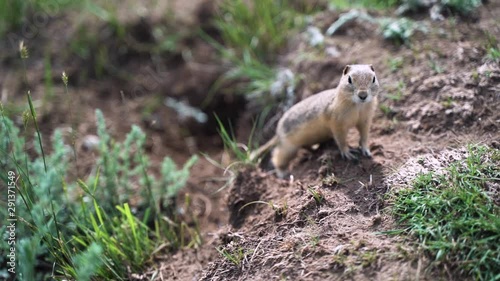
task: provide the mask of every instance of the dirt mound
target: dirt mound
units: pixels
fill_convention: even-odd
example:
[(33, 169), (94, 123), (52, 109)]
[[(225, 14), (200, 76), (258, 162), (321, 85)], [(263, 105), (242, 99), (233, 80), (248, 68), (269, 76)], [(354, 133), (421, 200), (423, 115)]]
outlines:
[[(240, 182), (236, 180), (228, 198), (247, 198), (268, 203), (253, 204), (245, 212), (245, 222), (222, 234), (221, 237), (232, 237), (221, 240), (221, 251), (237, 257), (236, 262), (226, 258), (220, 258), (205, 269), (201, 280), (255, 280), (289, 278), (295, 280), (342, 279), (349, 278), (356, 280), (384, 280), (389, 277), (401, 279), (405, 279), (416, 275), (418, 265), (411, 259), (407, 259), (408, 250), (398, 249), (400, 241), (396, 238), (376, 233), (393, 225), (390, 218), (380, 212), (383, 206), (383, 195), (387, 191), (380, 165), (369, 160), (363, 160), (357, 165), (340, 161), (330, 162), (326, 160), (333, 152), (331, 148), (326, 148), (304, 156), (296, 162), (300, 162), (306, 157), (308, 161), (300, 164), (300, 172), (296, 170), (295, 175), (298, 180), (292, 181), (280, 180), (268, 175), (263, 177), (261, 172), (253, 171), (244, 173), (245, 183), (240, 187)], [(327, 172), (323, 176), (311, 171), (336, 171), (343, 176), (337, 177), (335, 173)], [(252, 189), (251, 194), (259, 193), (259, 196), (249, 196), (248, 188)], [(234, 206), (234, 200), (230, 200), (230, 206)]]
[(438, 75), (430, 77), (416, 77), (411, 82), (410, 91), (412, 95), (404, 102), (413, 104), (413, 108), (401, 114), (402, 119), (407, 121), (412, 132), (427, 131), (434, 133), (440, 133), (446, 130), (460, 130), (466, 127), (485, 132), (494, 132), (499, 130), (499, 124), (500, 112), (492, 109), (500, 107), (500, 67), (495, 63), (486, 63), (471, 71), (459, 71), (455, 73)]
[[(278, 180), (270, 173), (266, 158), (260, 170), (241, 170), (229, 193), (229, 204), (233, 225), (219, 232), (219, 240), (212, 241), (219, 250), (219, 257), (202, 271), (202, 280), (250, 280), (279, 279), (302, 280), (420, 280), (453, 279), (453, 275), (441, 276), (428, 267), (430, 262), (408, 242), (399, 237), (383, 234), (397, 227), (391, 216), (384, 208), (387, 203), (387, 192), (394, 187), (409, 184), (418, 173), (439, 170), (454, 161), (463, 158), (465, 151), (448, 149), (466, 143), (483, 142), (495, 145), (494, 139), (498, 139), (499, 101), (498, 65), (487, 61), (483, 40), (487, 40), (481, 26), (489, 25), (498, 14), (498, 4), (494, 7), (480, 9), (480, 21), (476, 25), (459, 22), (452, 26), (447, 22), (431, 23), (436, 30), (455, 30), (444, 34), (437, 31), (417, 35), (410, 48), (404, 46), (398, 47), (382, 39), (371, 26), (355, 23), (335, 36), (326, 39), (323, 48), (311, 47), (306, 35), (298, 36), (292, 43), (291, 51), (283, 61), (295, 73), (300, 73), (302, 78), (297, 88), (297, 100), (337, 85), (343, 67), (350, 63), (370, 63), (375, 66), (382, 88), (380, 100), (382, 110), (377, 114), (372, 128), (371, 149), (374, 155), (373, 159), (363, 159), (357, 163), (342, 161), (335, 145), (329, 142), (312, 151), (302, 150), (291, 164), (292, 180)], [(338, 18), (338, 13), (324, 12), (312, 21), (323, 31)], [(350, 144), (356, 144), (357, 134), (350, 135)]]

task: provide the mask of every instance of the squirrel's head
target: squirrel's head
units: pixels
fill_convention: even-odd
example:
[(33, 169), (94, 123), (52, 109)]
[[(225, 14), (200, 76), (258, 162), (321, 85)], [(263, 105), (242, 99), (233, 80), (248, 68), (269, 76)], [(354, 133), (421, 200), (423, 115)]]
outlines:
[(378, 93), (379, 87), (379, 83), (372, 65), (347, 65), (344, 69), (340, 84), (341, 92), (348, 94), (351, 94), (351, 98), (354, 103), (369, 103)]

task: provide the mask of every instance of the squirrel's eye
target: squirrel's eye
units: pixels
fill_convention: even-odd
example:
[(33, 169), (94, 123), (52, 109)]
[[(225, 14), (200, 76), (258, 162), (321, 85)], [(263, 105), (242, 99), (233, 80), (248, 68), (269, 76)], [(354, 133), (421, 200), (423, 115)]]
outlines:
[(374, 75), (372, 82), (373, 83), (377, 82), (376, 81), (376, 79)]
[(352, 80), (350, 75), (348, 78), (348, 83), (351, 84), (352, 84)]

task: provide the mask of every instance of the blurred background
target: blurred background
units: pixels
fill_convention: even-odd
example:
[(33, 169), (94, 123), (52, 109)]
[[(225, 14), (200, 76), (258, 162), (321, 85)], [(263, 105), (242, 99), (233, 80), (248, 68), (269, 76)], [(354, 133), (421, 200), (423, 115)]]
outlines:
[[(383, 166), (407, 159), (406, 147), (416, 147), (410, 154), (429, 149), (419, 143), (422, 134), (448, 141), (467, 128), (472, 136), (498, 132), (498, 77), (500, 18), (498, 1), (464, 0), (169, 0), (82, 1), (70, 0), (0, 0), (0, 100), (4, 122), (1, 128), (2, 170), (16, 170), (28, 191), (18, 193), (34, 199), (18, 215), (30, 223), (18, 227), (19, 259), (26, 263), (18, 280), (44, 280), (48, 276), (81, 280), (144, 280), (156, 274), (153, 258), (158, 251), (170, 255), (179, 249), (202, 248), (210, 233), (224, 226), (230, 216), (222, 194), (215, 192), (235, 179), (223, 173), (233, 162), (249, 164), (248, 152), (270, 138), (281, 115), (295, 103), (320, 91), (335, 87), (346, 64), (373, 64), (382, 87), (379, 108), (373, 130), (375, 155)], [(95, 227), (101, 208), (111, 221), (106, 236)], [(147, 227), (132, 231), (133, 226), (126, 224), (134, 216)], [(212, 246), (204, 254), (212, 258), (219, 255)], [(0, 269), (0, 277), (14, 278)], [(191, 262), (180, 258), (177, 266)], [(69, 227), (59, 230), (57, 221)], [(182, 276), (192, 276), (198, 267)], [(39, 218), (29, 211), (38, 209)], [(133, 207), (126, 212), (125, 202)]]

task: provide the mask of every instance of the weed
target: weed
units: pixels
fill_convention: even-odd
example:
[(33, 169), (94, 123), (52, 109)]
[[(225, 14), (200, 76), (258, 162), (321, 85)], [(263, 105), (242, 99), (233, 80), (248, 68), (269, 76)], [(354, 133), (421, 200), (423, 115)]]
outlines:
[[(26, 90), (26, 94), (29, 107), (30, 111), (30, 117), (33, 122), (34, 123), (38, 139), (38, 142), (43, 160), (44, 166), (45, 171), (47, 171), (47, 165), (45, 159), (45, 154), (42, 143), (41, 135), (37, 120), (36, 112), (33, 103), (31, 93), (29, 89), (29, 85), (27, 77), (26, 62), (29, 56), (28, 50), (23, 41), (21, 41), (19, 47), (20, 57), (22, 61), (23, 65), (23, 80)], [(25, 126), (26, 128), (26, 121)]]
[(245, 208), (251, 205), (256, 204), (263, 204), (267, 205), (272, 208), (275, 213), (275, 217), (276, 219), (280, 219), (284, 217), (286, 217), (288, 210), (288, 206), (286, 201), (280, 206), (281, 205), (276, 205), (271, 201), (268, 202), (264, 201), (252, 201), (248, 203), (247, 203), (241, 207), (238, 211), (240, 212)]
[(410, 39), (416, 31), (427, 32), (427, 28), (422, 24), (411, 20), (406, 18), (393, 19), (391, 18), (384, 18), (379, 21), (379, 24), (383, 37), (396, 43), (397, 44), (404, 44), (408, 45)]
[(446, 7), (447, 7), (453, 11), (458, 13), (462, 15), (467, 15), (471, 13), (478, 8), (482, 4), (482, 0), (441, 0), (441, 3)]
[(335, 21), (327, 30), (325, 34), (332, 35), (344, 25), (349, 22), (355, 20), (365, 21), (369, 23), (375, 24), (379, 27), (379, 31), (385, 39), (390, 40), (398, 44), (409, 44), (409, 40), (416, 31), (427, 32), (427, 27), (422, 23), (413, 21), (406, 18), (375, 18), (367, 13), (356, 10), (352, 10), (341, 15), (337, 21)]
[(406, 90), (406, 85), (404, 81), (399, 81), (397, 85), (396, 86), (395, 93), (393, 94), (387, 94), (386, 97), (394, 101), (400, 101), (403, 97)]
[(322, 184), (328, 186), (333, 186), (341, 184), (341, 179), (336, 176), (332, 173), (331, 174), (322, 179)]
[(401, 0), (358, 0), (354, 2), (356, 2), (360, 3), (363, 6), (370, 8), (387, 9), (387, 8), (394, 7), (400, 4), (401, 2)]
[(380, 106), (379, 106), (381, 110), (385, 116), (389, 116), (392, 115), (393, 111), (393, 109), (389, 106), (384, 104), (380, 104)]
[(480, 76), (478, 72), (477, 71), (473, 71), (471, 75), (472, 79), (477, 83), (479, 82)]
[(438, 0), (434, 1), (418, 0), (402, 0), (400, 5), (397, 10), (397, 14), (402, 14), (410, 11), (415, 12), (424, 8), (429, 9), (431, 18), (435, 20), (440, 20), (444, 19), (442, 13), (444, 9), (454, 14), (458, 14), (464, 16), (466, 16), (470, 14), (480, 6), (481, 6), (482, 2), (481, 0)]
[(362, 267), (365, 268), (369, 267), (375, 264), (378, 258), (376, 250), (367, 250), (360, 254), (360, 257), (359, 257), (361, 264)]
[(238, 0), (234, 1), (223, 0), (215, 23), (221, 34), (223, 41), (223, 45), (201, 31), (201, 36), (219, 51), (222, 57), (231, 62), (231, 69), (224, 74), (214, 85), (207, 96), (204, 105), (210, 102), (215, 92), (225, 83), (229, 81), (238, 83), (239, 88), (236, 92), (243, 93), (250, 100), (257, 101), (263, 105), (268, 106), (276, 103), (276, 97), (281, 98), (284, 92), (285, 97), (288, 101), (289, 92), (294, 90), (296, 82), (292, 72), (292, 78), (280, 84), (280, 73), (267, 64), (275, 60), (279, 52), (286, 44), (288, 36), (296, 27), (301, 25), (301, 17), (289, 2), (284, 0), (258, 0), (248, 1)]
[(495, 62), (499, 62), (500, 60), (500, 46), (498, 42), (498, 40), (495, 36), (488, 32), (486, 32), (486, 37), (487, 41), (485, 45), (485, 48), (487, 52), (486, 58), (491, 60)]
[(233, 154), (233, 155), (239, 163), (248, 164), (254, 164), (251, 159), (250, 154), (252, 146), (252, 138), (255, 127), (255, 123), (250, 136), (247, 145), (242, 144), (237, 142), (235, 135), (231, 126), (229, 128), (229, 132), (219, 118), (215, 116), (219, 127), (218, 130), (224, 144), (225, 149)]
[(229, 50), (209, 36), (201, 31), (200, 36), (210, 43), (213, 47), (217, 49), (221, 55), (231, 63), (231, 68), (215, 82), (201, 106), (203, 107), (209, 104), (212, 100), (215, 94), (224, 84), (229, 82), (233, 83), (237, 93), (244, 94), (247, 99), (261, 104), (266, 108), (275, 103), (280, 98), (284, 98), (287, 104), (293, 101), (295, 88), (298, 78), (289, 70), (278, 71), (262, 61), (252, 56), (248, 50), (242, 50), (242, 57)]
[(348, 256), (345, 251), (343, 251), (333, 255), (332, 260), (333, 268), (335, 269), (344, 268), (347, 266)]
[(288, 205), (286, 199), (283, 204), (280, 206), (273, 205), (273, 209), (275, 212), (275, 217), (277, 218), (281, 218), (286, 217), (286, 216), (288, 213)]
[(488, 58), (496, 62), (500, 61), (500, 49), (498, 48), (490, 47), (487, 51), (487, 58)]
[(436, 265), (443, 264), (451, 265), (460, 274), (467, 274), (479, 280), (496, 280), (500, 273), (498, 266), (500, 254), (500, 208), (493, 200), (493, 195), (487, 187), (496, 182), (500, 181), (500, 163), (498, 157), (498, 151), (484, 146), (470, 146), (467, 158), (449, 166), (445, 174), (439, 175), (431, 173), (421, 175), (413, 182), (413, 187), (397, 192), (392, 208), (393, 213), (403, 228), (400, 233), (410, 234), (417, 238), (425, 250), (432, 258)]
[(453, 106), (453, 99), (452, 97), (448, 97), (447, 99), (442, 102), (443, 107), (447, 109), (452, 108)]
[(402, 68), (402, 67), (404, 63), (404, 59), (401, 57), (396, 57), (392, 58), (391, 56), (388, 61), (389, 67), (391, 71), (391, 72), (395, 72)]
[(237, 247), (236, 249), (230, 250), (223, 249), (219, 248), (216, 248), (220, 255), (237, 266), (240, 266), (245, 257), (250, 253), (241, 247)]
[(280, 0), (255, 0), (248, 3), (242, 0), (225, 0), (221, 3), (219, 14), (215, 22), (215, 24), (221, 33), (224, 41), (227, 46), (234, 49), (238, 56), (242, 56), (245, 53), (261, 61), (265, 61), (270, 58), (270, 54), (276, 54), (286, 43), (288, 32), (294, 28), (295, 24), (295, 14), (288, 1)]
[(435, 59), (431, 59), (429, 62), (429, 65), (433, 71), (437, 74), (439, 74), (443, 73), (444, 70), (443, 69), (438, 63)]
[(320, 237), (317, 235), (311, 235), (310, 240), (311, 245), (314, 249), (318, 244), (319, 246), (320, 241)]
[(24, 23), (29, 24), (33, 24), (38, 26), (40, 21), (44, 21), (43, 17), (46, 17), (71, 6), (75, 6), (79, 4), (79, 1), (72, 0), (58, 1), (54, 3), (50, 1), (42, 0), (33, 0), (29, 1), (21, 0), (0, 0), (0, 38), (4, 36), (6, 32), (19, 27)]
[(317, 205), (321, 205), (323, 202), (325, 198), (322, 192), (314, 189), (311, 187), (309, 187), (308, 190), (311, 194), (317, 204)]
[(341, 9), (354, 8), (363, 7), (373, 9), (387, 9), (395, 6), (400, 4), (401, 0), (356, 0), (352, 1), (342, 0), (330, 0), (329, 5), (331, 9)]

